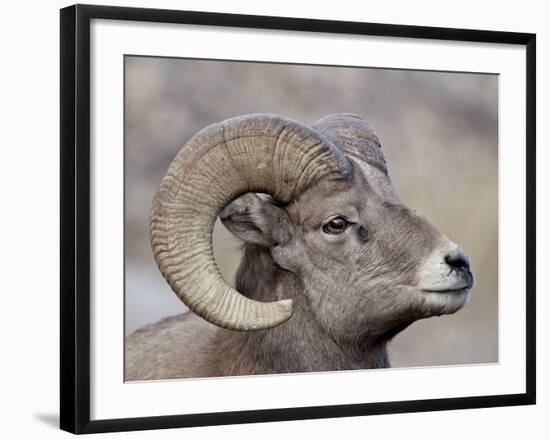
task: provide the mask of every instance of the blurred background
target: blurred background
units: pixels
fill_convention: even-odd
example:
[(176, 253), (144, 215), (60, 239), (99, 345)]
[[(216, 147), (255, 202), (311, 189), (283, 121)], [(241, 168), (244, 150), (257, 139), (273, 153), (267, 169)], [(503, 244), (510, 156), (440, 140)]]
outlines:
[[(158, 270), (149, 245), (148, 218), (152, 198), (172, 159), (187, 140), (205, 126), (237, 115), (259, 112), (278, 113), (309, 125), (329, 114), (345, 112), (357, 113), (369, 121), (380, 138), (389, 164), (390, 176), (404, 203), (420, 212), (469, 254), (476, 280), (470, 302), (456, 314), (418, 321), (397, 336), (390, 345), (390, 359), (394, 367), (403, 367), (498, 362), (498, 79), (496, 75), (237, 62), (125, 56), (125, 330), (128, 334), (145, 324), (186, 311)], [(214, 232), (215, 257), (226, 280), (232, 284), (241, 257), (239, 242), (217, 221)]]

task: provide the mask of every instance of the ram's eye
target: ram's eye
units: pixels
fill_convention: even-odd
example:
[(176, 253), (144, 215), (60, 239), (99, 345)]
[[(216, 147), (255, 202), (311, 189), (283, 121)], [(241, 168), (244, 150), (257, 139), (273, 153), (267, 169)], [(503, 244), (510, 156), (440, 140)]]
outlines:
[(332, 234), (335, 235), (343, 233), (347, 229), (351, 223), (348, 222), (345, 218), (341, 217), (335, 217), (325, 224), (323, 226), (323, 231), (328, 234)]

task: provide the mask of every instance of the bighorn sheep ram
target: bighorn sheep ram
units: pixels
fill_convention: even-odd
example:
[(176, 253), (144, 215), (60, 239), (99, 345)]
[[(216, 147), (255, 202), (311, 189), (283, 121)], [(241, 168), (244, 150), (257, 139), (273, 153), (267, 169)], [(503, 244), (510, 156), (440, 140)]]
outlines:
[[(203, 129), (184, 146), (169, 168), (154, 199), (150, 217), (150, 237), (156, 262), (173, 291), (192, 311), (138, 329), (126, 339), (126, 380), (135, 380), (341, 370), (389, 367), (387, 343), (398, 333), (418, 319), (453, 313), (466, 303), (474, 280), (465, 253), (419, 214), (401, 204), (389, 178), (386, 163), (378, 137), (366, 121), (352, 113), (327, 116), (310, 127), (274, 114), (255, 114), (233, 118)], [(212, 230), (218, 214), (228, 230), (244, 241), (244, 253), (233, 289), (223, 280), (213, 257)]]

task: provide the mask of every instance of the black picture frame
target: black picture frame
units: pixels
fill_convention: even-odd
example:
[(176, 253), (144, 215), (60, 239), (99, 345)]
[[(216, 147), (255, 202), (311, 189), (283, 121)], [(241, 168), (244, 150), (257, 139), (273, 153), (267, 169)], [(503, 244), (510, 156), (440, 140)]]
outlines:
[[(75, 5), (60, 10), (60, 104), (61, 223), (60, 321), (60, 427), (74, 434), (230, 424), (352, 416), (536, 404), (535, 297), (535, 199), (536, 63), (536, 34), (352, 22), (184, 11), (83, 5)], [(122, 20), (297, 31), (446, 40), (521, 45), (526, 47), (526, 190), (526, 358), (525, 393), (485, 396), (276, 409), (215, 413), (187, 414), (120, 419), (90, 420), (90, 122), (90, 23), (91, 19)]]

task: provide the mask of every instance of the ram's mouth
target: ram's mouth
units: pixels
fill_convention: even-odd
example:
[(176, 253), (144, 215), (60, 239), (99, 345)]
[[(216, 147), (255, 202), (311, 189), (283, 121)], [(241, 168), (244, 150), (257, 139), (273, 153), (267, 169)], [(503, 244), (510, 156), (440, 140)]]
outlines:
[(471, 290), (469, 289), (471, 288), (456, 288), (458, 289), (448, 290), (421, 290), (425, 293), (442, 294), (456, 295), (460, 295), (466, 293)]
[(466, 292), (472, 288), (474, 283), (474, 277), (472, 273), (468, 270), (469, 271), (462, 271), (459, 278), (454, 282), (450, 284), (444, 285), (439, 285), (433, 288), (422, 288), (422, 291), (429, 293), (450, 294), (458, 294)]
[(454, 293), (456, 294), (466, 292), (472, 287), (467, 286), (465, 287), (450, 289), (423, 289), (422, 291), (430, 293), (436, 293), (445, 294), (449, 293), (450, 294)]

